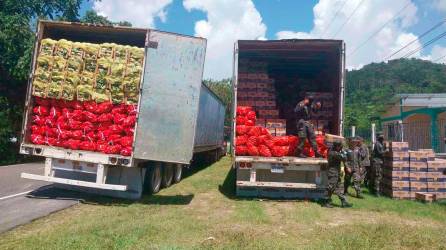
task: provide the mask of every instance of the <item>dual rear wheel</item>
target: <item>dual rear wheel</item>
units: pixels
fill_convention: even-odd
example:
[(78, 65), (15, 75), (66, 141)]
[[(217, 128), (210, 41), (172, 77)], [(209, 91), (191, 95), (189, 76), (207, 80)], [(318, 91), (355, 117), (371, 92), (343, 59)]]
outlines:
[(179, 164), (164, 163), (156, 162), (151, 164), (148, 168), (146, 172), (145, 181), (145, 188), (150, 194), (154, 194), (158, 192), (162, 187), (166, 188), (172, 185), (172, 183), (177, 183), (181, 181), (182, 175), (183, 165)]

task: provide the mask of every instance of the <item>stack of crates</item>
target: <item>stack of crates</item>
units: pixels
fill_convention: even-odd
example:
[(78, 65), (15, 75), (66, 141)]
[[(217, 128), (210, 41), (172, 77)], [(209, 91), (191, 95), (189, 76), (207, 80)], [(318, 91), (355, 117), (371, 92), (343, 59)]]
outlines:
[(410, 176), (409, 153), (409, 148), (407, 142), (392, 142), (388, 144), (390, 148), (389, 152), (386, 152), (384, 159), (383, 172), (383, 179), (381, 185), (381, 189), (384, 195), (397, 199), (413, 199), (414, 195), (411, 194), (410, 185)]
[(427, 192), (435, 195), (435, 199), (446, 199), (446, 160), (438, 159), (433, 160), (435, 161), (428, 161), (427, 163), (428, 167), (427, 178)]
[(320, 131), (329, 130), (330, 126), (330, 122), (333, 118), (334, 98), (333, 93), (327, 92), (306, 92), (306, 96), (313, 99), (321, 102), (322, 106), (321, 110), (312, 116), (313, 118), (312, 123), (317, 131)]
[(259, 126), (266, 127), (273, 136), (281, 136), (286, 135), (286, 119), (279, 119), (279, 112), (276, 101), (276, 90), (274, 80), (269, 77), (267, 69), (267, 63), (257, 61), (241, 60), (239, 63), (239, 76), (237, 88), (237, 106), (251, 106), (256, 112), (257, 116), (256, 125)]
[(418, 151), (409, 151), (410, 165), (410, 180), (411, 192), (414, 197), (416, 193), (423, 192), (428, 192), (428, 161), (435, 161), (435, 153), (431, 150), (420, 150)]

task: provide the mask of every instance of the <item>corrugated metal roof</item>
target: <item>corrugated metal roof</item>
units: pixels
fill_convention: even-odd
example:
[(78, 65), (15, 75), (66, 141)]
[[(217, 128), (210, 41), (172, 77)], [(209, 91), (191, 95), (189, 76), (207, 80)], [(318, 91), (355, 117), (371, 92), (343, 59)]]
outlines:
[(434, 93), (432, 94), (400, 94), (396, 96), (396, 97), (402, 101), (402, 105), (408, 107), (412, 106), (412, 107), (416, 106), (417, 107), (446, 107), (446, 93)]

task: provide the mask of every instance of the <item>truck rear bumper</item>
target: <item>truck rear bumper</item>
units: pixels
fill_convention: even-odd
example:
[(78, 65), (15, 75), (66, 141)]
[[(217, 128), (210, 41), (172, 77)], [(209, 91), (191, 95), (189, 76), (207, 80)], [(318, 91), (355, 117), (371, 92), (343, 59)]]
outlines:
[(44, 181), (49, 182), (62, 184), (76, 186), (101, 189), (117, 191), (127, 191), (127, 186), (125, 185), (103, 184), (101, 183), (96, 183), (85, 181), (76, 180), (63, 178), (59, 178), (55, 177), (40, 175), (26, 173), (22, 173), (21, 178)]

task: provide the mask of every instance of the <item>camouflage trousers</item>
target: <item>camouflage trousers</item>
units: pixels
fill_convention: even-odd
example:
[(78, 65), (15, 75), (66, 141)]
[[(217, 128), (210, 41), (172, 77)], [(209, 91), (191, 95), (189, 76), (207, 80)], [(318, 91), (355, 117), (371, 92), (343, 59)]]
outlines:
[(346, 200), (345, 196), (342, 191), (342, 184), (340, 176), (340, 170), (335, 168), (329, 168), (327, 174), (328, 179), (327, 188), (327, 195), (326, 199), (331, 202), (331, 198), (333, 194), (336, 194), (342, 202), (345, 202)]
[(381, 189), (383, 174), (382, 175), (383, 161), (380, 159), (374, 159), (372, 163), (372, 169), (371, 178), (372, 176), (371, 185), (371, 191), (376, 193), (380, 194), (382, 190)]
[(317, 152), (316, 136), (314, 130), (314, 126), (310, 122), (302, 120), (299, 120), (297, 124), (297, 129), (298, 133), (297, 134), (299, 138), (299, 143), (297, 147), (296, 153), (298, 154), (302, 153), (306, 139), (308, 139), (309, 142), (315, 152)]
[(354, 168), (351, 173), (345, 173), (344, 180), (344, 194), (347, 194), (348, 188), (348, 187), (352, 185), (352, 177), (353, 179), (353, 187), (357, 193), (361, 193), (361, 184), (364, 179), (365, 175), (365, 169), (361, 167), (357, 167), (359, 168)]

